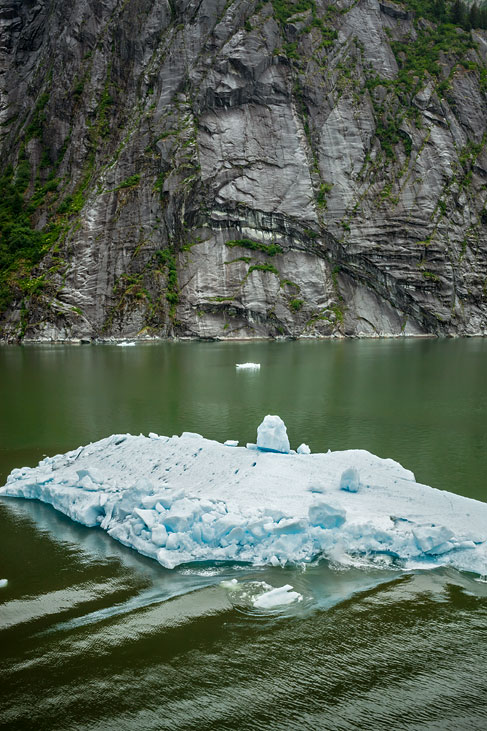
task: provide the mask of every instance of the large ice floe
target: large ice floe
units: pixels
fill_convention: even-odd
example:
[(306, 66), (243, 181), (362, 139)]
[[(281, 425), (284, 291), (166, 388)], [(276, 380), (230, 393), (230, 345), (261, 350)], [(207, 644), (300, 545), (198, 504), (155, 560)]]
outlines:
[(190, 432), (170, 437), (120, 434), (41, 461), (36, 468), (13, 469), (0, 495), (39, 499), (86, 526), (99, 526), (115, 539), (170, 568), (189, 562), (218, 561), (248, 562), (255, 565), (309, 562), (321, 557), (345, 564), (376, 558), (408, 569), (443, 565), (487, 575), (487, 504), (416, 483), (413, 473), (392, 460), (379, 458), (362, 449), (313, 454), (302, 444), (299, 453), (290, 450), (285, 424), (276, 416), (267, 416), (258, 429), (257, 443), (238, 448), (231, 439), (225, 445)]

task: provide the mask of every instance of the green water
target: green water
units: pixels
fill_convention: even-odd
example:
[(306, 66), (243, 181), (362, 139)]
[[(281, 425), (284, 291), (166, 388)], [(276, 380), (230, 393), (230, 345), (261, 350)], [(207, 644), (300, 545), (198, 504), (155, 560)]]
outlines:
[[(117, 544), (101, 531), (78, 526), (43, 504), (3, 498), (0, 502), (0, 576), (10, 579), (0, 593), (0, 727), (11, 729), (419, 729), (487, 729), (487, 584), (451, 570), (406, 573), (369, 567), (342, 570), (322, 563), (307, 569), (253, 569), (229, 566), (190, 567), (169, 571)], [(255, 441), (255, 428), (266, 413), (277, 413), (285, 420), (293, 447), (304, 441), (314, 450), (362, 448), (399, 461), (414, 472), (418, 481), (485, 501), (487, 465), (487, 340), (210, 343), (149, 344), (125, 348), (110, 345), (0, 347), (0, 484), (14, 466), (33, 465), (45, 454), (54, 454), (117, 432), (174, 434), (187, 429), (220, 440)], [(289, 582), (304, 596), (302, 604), (280, 612), (255, 612), (248, 598), (264, 581), (275, 587)], [(235, 362), (261, 362), (259, 372), (237, 372)], [(231, 593), (219, 583), (237, 577), (241, 590)]]
[[(41, 456), (67, 450), (116, 432), (178, 434), (184, 430), (197, 431), (210, 438), (255, 441), (256, 427), (266, 413), (277, 413), (285, 420), (293, 447), (304, 441), (315, 451), (362, 448), (384, 457), (392, 457), (414, 472), (418, 481), (479, 499), (487, 499), (485, 476), (487, 472), (487, 340), (388, 340), (380, 341), (212, 343), (150, 344), (124, 348), (115, 346), (37, 346), (0, 348), (0, 480), (16, 465), (35, 464)], [(238, 372), (235, 362), (261, 362), (260, 372)]]

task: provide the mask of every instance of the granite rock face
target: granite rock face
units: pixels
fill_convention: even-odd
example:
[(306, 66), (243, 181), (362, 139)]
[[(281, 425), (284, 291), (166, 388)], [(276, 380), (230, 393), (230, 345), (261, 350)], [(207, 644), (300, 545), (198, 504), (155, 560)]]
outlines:
[[(226, 338), (281, 336), (487, 334), (487, 104), (486, 85), (487, 35), (475, 30), (463, 55), (441, 51), (436, 75), (426, 71), (413, 88), (401, 86), (402, 43), (413, 43), (434, 28), (401, 5), (370, 0), (300, 3), (294, 16), (291, 3), (201, 0), (3, 0), (0, 9), (0, 138), (2, 166), (16, 169), (27, 160), (30, 180), (24, 194), (35, 230), (56, 232), (38, 263), (27, 272), (21, 262), (9, 278), (11, 296), (0, 320), (3, 339), (54, 339), (144, 336)], [(290, 10), (284, 21), (278, 11), (283, 4)]]

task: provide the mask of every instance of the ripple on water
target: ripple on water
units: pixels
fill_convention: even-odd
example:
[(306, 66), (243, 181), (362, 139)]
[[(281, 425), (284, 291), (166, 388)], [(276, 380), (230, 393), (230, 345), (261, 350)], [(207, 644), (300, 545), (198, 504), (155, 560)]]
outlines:
[[(43, 517), (45, 530), (33, 552), (7, 571), (9, 585), (2, 590), (0, 614), (13, 602), (5, 616), (15, 617), (14, 607), (24, 607), (15, 624), (2, 629), (0, 716), (5, 727), (118, 731), (174, 729), (220, 730), (347, 729), (439, 729), (449, 731), (487, 729), (485, 682), (487, 667), (487, 585), (469, 575), (443, 569), (405, 572), (395, 565), (331, 566), (325, 562), (295, 568), (201, 565), (167, 571), (96, 533), (71, 524), (65, 533), (63, 521), (51, 520), (51, 511), (41, 506), (34, 517)], [(254, 606), (255, 600), (270, 589), (288, 584), (303, 597), (302, 601), (264, 610)], [(23, 518), (29, 510), (18, 507), (23, 536), (28, 532)], [(220, 585), (231, 581), (236, 590)]]

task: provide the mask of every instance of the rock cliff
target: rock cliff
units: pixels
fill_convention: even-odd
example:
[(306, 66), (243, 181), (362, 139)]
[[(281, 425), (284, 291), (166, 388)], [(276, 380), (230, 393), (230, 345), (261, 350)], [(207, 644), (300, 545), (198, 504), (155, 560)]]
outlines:
[(487, 334), (487, 34), (434, 23), (400, 4), (370, 0), (277, 0), (268, 3), (239, 0), (3, 0), (0, 4), (0, 134), (2, 177), (1, 225), (0, 324), (3, 339), (56, 339), (155, 335), (234, 338), (265, 336)]

